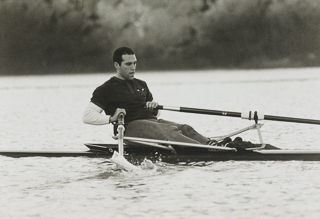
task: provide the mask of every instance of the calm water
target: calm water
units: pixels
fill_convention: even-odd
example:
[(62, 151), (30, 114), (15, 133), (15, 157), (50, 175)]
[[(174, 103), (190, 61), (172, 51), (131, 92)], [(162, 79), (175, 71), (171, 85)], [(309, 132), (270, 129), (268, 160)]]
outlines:
[[(103, 163), (104, 159), (82, 158), (15, 158), (0, 157), (0, 218), (170, 218), (255, 218), (319, 218), (320, 210), (320, 162), (303, 162), (299, 161), (277, 162), (211, 162), (203, 166), (191, 165), (183, 166), (158, 163), (155, 169), (132, 173), (118, 171), (108, 163)], [(112, 128), (108, 126), (92, 126), (83, 124), (81, 120), (83, 111), (87, 104), (95, 87), (107, 80), (112, 74), (90, 74), (86, 75), (54, 76), (0, 77), (0, 149), (46, 149), (85, 150), (84, 142), (101, 142), (116, 143), (112, 138)], [(268, 70), (137, 73), (137, 77), (147, 81), (156, 101), (163, 105), (193, 107), (240, 112), (252, 110), (269, 115), (273, 115), (320, 119), (320, 68), (309, 69), (288, 69)], [(267, 121), (263, 121), (264, 125), (262, 130), (264, 141), (286, 149), (320, 149), (319, 138), (320, 126)], [(252, 122), (234, 118), (179, 113), (162, 111), (161, 118), (190, 124), (203, 134), (209, 136), (221, 135), (251, 125)], [(241, 135), (246, 140), (257, 142), (256, 131), (251, 131)]]

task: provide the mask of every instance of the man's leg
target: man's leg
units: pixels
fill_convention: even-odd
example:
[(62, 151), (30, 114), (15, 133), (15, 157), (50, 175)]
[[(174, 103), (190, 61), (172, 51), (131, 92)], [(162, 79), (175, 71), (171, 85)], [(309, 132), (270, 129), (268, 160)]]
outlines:
[[(156, 120), (137, 120), (130, 122), (126, 127), (125, 136), (132, 137), (137, 137), (153, 139), (166, 140), (182, 142), (200, 144), (198, 143), (204, 144), (209, 140), (203, 136), (206, 140), (201, 142), (187, 136), (183, 134), (183, 131), (176, 125), (174, 125), (178, 123), (173, 123)], [(182, 128), (185, 129), (186, 132), (187, 128)]]
[(170, 124), (175, 126), (179, 129), (181, 130), (182, 134), (188, 137), (197, 141), (202, 144), (207, 144), (209, 140), (208, 139), (208, 138), (202, 135), (196, 131), (195, 132), (194, 128), (189, 125), (185, 124), (181, 124), (166, 120), (160, 119), (158, 121), (159, 123)]

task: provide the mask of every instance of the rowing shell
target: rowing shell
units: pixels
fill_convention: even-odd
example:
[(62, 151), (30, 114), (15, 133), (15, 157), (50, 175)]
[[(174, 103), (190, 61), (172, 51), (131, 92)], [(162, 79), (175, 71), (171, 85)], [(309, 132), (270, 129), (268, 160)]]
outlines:
[[(145, 158), (155, 161), (161, 161), (169, 163), (189, 162), (210, 161), (232, 161), (230, 160), (239, 161), (288, 161), (292, 160), (311, 161), (320, 161), (320, 150), (284, 150), (276, 149), (272, 146), (268, 145), (263, 149), (239, 151), (236, 152), (227, 150), (216, 150), (205, 148), (181, 147), (174, 147), (176, 152), (165, 149), (146, 146), (140, 146), (124, 145), (124, 155), (127, 160), (135, 163), (140, 162)], [(114, 151), (118, 151), (118, 144), (99, 144), (91, 143), (89, 144), (84, 144), (90, 149), (86, 151), (49, 151), (41, 150), (43, 151), (27, 150), (0, 150), (0, 155), (17, 158), (22, 157), (33, 157), (37, 156), (46, 157), (83, 157), (106, 158), (111, 158)]]
[[(252, 129), (257, 129), (260, 143), (251, 148), (241, 149), (237, 150), (233, 148), (218, 146), (185, 143), (181, 142), (167, 141), (151, 139), (127, 137), (123, 136), (121, 140), (125, 140), (127, 144), (123, 144), (120, 148), (125, 158), (132, 163), (139, 163), (146, 158), (153, 161), (161, 161), (171, 163), (209, 161), (228, 161), (232, 160), (241, 161), (287, 161), (291, 160), (314, 161), (320, 161), (320, 150), (282, 150), (271, 145), (263, 143), (260, 130), (262, 124), (255, 124), (248, 127), (229, 134), (228, 135), (216, 137), (216, 139), (224, 139)], [(86, 151), (45, 151), (23, 150), (0, 150), (0, 155), (17, 158), (22, 157), (32, 157), (36, 156), (49, 157), (98, 157), (110, 159), (115, 151), (119, 152), (119, 144), (101, 144), (91, 143), (89, 144), (84, 144), (90, 149)], [(115, 138), (119, 138), (117, 135)]]

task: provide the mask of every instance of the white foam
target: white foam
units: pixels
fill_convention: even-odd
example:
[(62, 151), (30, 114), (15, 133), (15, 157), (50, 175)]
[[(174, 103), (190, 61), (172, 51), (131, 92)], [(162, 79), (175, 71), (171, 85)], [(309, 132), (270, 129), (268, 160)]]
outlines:
[(114, 153), (112, 157), (111, 159), (110, 157), (110, 161), (115, 164), (121, 169), (123, 169), (127, 171), (136, 171), (140, 169), (139, 167), (135, 166), (129, 162), (122, 156), (120, 156), (120, 154), (116, 151), (114, 151)]
[(126, 171), (130, 172), (134, 171), (151, 170), (156, 168), (156, 165), (151, 161), (145, 158), (143, 162), (142, 162), (140, 166), (136, 166), (132, 164), (128, 161), (116, 151), (114, 151), (113, 157), (109, 159), (112, 163), (116, 164), (117, 167)]

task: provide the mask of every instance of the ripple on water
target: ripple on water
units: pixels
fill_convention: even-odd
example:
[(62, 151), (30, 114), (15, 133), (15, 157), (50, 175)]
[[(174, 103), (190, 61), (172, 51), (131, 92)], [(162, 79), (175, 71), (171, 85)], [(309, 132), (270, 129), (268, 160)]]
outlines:
[[(0, 157), (0, 194), (0, 218), (140, 218), (291, 218), (318, 218), (320, 211), (318, 203), (320, 199), (319, 162), (302, 162), (298, 161), (276, 162), (234, 162), (199, 162), (191, 164), (183, 163), (176, 165), (157, 163), (157, 168), (134, 173), (116, 170), (103, 159), (87, 158), (23, 158), (17, 159)], [(42, 76), (1, 78), (0, 85), (0, 114), (1, 124), (0, 129), (1, 149), (36, 149), (86, 150), (83, 142), (113, 142), (111, 127), (84, 126), (81, 121), (82, 113), (94, 89), (111, 75), (99, 74), (66, 76)], [(320, 99), (318, 90), (320, 78), (318, 69), (279, 69), (277, 70), (227, 71), (202, 71), (186, 74), (182, 72), (159, 74), (140, 73), (139, 78), (146, 80), (156, 100), (166, 105), (177, 105), (221, 110), (240, 111), (257, 110), (266, 114), (319, 119)], [(262, 135), (266, 142), (289, 149), (318, 149), (320, 126), (263, 121)], [(190, 124), (200, 132), (210, 136), (216, 136), (248, 126), (253, 122), (232, 118), (205, 116), (162, 111), (161, 117), (170, 120)], [(257, 141), (256, 131), (244, 134), (244, 140)], [(173, 94), (177, 97), (168, 99)]]

